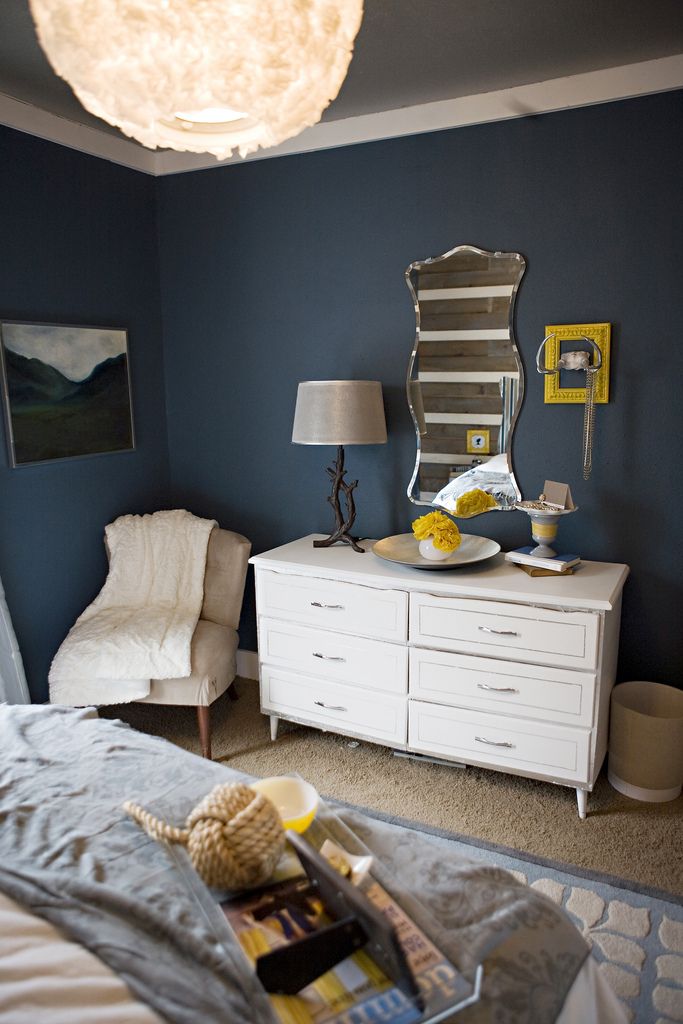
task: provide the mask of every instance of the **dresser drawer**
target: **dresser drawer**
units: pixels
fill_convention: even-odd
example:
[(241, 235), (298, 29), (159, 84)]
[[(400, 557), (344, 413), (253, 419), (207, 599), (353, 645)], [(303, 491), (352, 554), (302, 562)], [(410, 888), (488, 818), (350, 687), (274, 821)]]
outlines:
[(413, 592), (410, 596), (410, 643), (415, 645), (563, 667), (591, 669), (597, 667), (600, 619), (598, 615), (585, 612), (552, 610), (533, 606), (443, 597)]
[(408, 742), (410, 750), (493, 767), (512, 769), (524, 774), (538, 775), (549, 779), (585, 783), (588, 777), (590, 734), (587, 730), (486, 713), (410, 700)]
[(264, 713), (279, 715), (285, 718), (392, 746), (405, 747), (407, 727), (407, 699), (374, 691), (361, 691), (357, 688), (323, 679), (305, 677), (264, 664), (261, 668), (261, 709)]
[(318, 578), (259, 571), (256, 576), (257, 601), (259, 614), (268, 617), (395, 642), (405, 642), (407, 635), (408, 596), (405, 592), (372, 588), (357, 584), (333, 581)]
[(408, 687), (408, 647), (295, 624), (281, 620), (261, 619), (259, 623), (259, 654), (263, 662), (295, 669), (352, 685), (405, 695)]
[(420, 648), (410, 648), (410, 696), (418, 699), (503, 714), (521, 715), (548, 721), (554, 721), (590, 727), (593, 719), (593, 705), (596, 677), (591, 673), (527, 665)]

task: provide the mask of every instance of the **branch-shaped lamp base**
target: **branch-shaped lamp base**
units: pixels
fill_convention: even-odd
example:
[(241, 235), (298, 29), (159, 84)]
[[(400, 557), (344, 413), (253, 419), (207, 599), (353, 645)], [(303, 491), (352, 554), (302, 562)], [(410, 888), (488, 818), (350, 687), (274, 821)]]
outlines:
[[(313, 547), (329, 547), (338, 542), (348, 544), (357, 552), (364, 553), (364, 549), (358, 544), (358, 539), (350, 535), (349, 531), (353, 525), (356, 513), (353, 491), (357, 485), (358, 481), (347, 482), (343, 479), (345, 474), (344, 465), (344, 447), (340, 444), (337, 449), (337, 457), (333, 467), (327, 467), (326, 471), (332, 482), (332, 490), (327, 499), (334, 512), (336, 525), (336, 530), (327, 538), (313, 541)], [(342, 512), (340, 496), (343, 492), (346, 506), (346, 517)]]

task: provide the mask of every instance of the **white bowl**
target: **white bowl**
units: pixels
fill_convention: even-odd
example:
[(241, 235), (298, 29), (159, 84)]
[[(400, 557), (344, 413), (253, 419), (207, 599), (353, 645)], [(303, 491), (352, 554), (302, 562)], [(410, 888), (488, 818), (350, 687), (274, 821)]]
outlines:
[(251, 784), (251, 788), (269, 798), (275, 806), (280, 816), (284, 828), (300, 833), (306, 830), (315, 816), (319, 802), (318, 793), (312, 785), (304, 780), (295, 776), (278, 776), (263, 779)]

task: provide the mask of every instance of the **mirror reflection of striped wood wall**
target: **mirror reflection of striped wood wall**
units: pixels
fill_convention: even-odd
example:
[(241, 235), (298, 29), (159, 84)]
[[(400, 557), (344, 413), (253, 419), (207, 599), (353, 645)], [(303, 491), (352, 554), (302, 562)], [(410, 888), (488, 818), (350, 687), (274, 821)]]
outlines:
[[(505, 427), (501, 381), (506, 376), (514, 392), (520, 376), (519, 364), (511, 338), (511, 301), (521, 275), (520, 264), (516, 254), (483, 254), (466, 248), (441, 258), (420, 263), (411, 278), (418, 305), (417, 353), (413, 376), (418, 381), (424, 413), (419, 475), (420, 499), (428, 501), (451, 479), (472, 466), (477, 460), (486, 461), (501, 450), (501, 427), (505, 444)], [(490, 452), (482, 454), (467, 452), (467, 430), (489, 430)]]

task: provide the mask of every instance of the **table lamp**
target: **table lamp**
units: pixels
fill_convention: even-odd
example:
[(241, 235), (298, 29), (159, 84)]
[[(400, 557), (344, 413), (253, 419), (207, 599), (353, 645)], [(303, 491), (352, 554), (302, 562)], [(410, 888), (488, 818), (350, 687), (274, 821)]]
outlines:
[[(356, 515), (353, 493), (358, 481), (348, 482), (344, 480), (344, 444), (381, 444), (387, 441), (381, 383), (377, 381), (344, 380), (338, 381), (307, 381), (299, 384), (293, 426), (292, 443), (310, 445), (337, 445), (337, 457), (334, 465), (325, 470), (332, 481), (332, 490), (327, 499), (334, 511), (336, 528), (330, 537), (313, 541), (314, 547), (327, 547), (339, 542), (348, 544), (358, 553), (364, 552), (350, 532)], [(347, 514), (342, 511), (340, 498), (343, 493)]]

